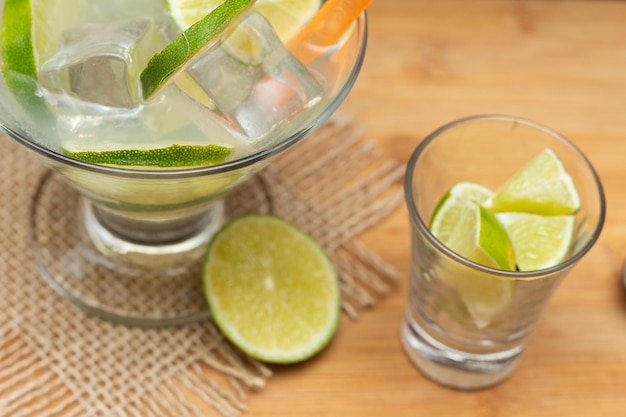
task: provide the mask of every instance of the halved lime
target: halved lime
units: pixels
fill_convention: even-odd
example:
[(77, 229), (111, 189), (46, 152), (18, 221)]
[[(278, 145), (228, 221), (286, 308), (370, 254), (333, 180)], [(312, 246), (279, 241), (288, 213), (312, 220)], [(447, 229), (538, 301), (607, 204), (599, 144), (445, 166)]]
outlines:
[(518, 269), (522, 271), (531, 271), (545, 269), (559, 264), (566, 258), (571, 248), (574, 233), (575, 221), (575, 215), (544, 216), (526, 213), (511, 212), (509, 213), (497, 213), (496, 215), (507, 231), (511, 239)]
[(574, 183), (571, 177), (567, 172), (556, 153), (550, 149), (545, 149), (510, 178), (502, 187), (497, 190), (493, 196), (486, 204), (490, 209), (496, 212), (524, 212), (545, 215), (559, 215), (576, 213), (580, 206), (580, 199)]
[[(302, 26), (312, 18), (319, 9), (321, 5), (322, 0), (257, 0), (252, 8), (264, 15), (277, 33), (280, 39), (285, 42), (295, 35)], [(175, 23), (181, 30), (185, 30), (221, 4), (224, 0), (167, 0), (169, 10)]]
[(308, 359), (328, 344), (337, 330), (340, 316), (340, 291), (335, 270), (322, 248), (308, 235), (290, 223), (271, 215), (247, 215), (235, 219), (224, 226), (215, 236), (209, 246), (203, 270), (203, 280), (205, 295), (215, 322), (227, 338), (247, 354), (264, 362), (277, 363), (291, 363)]
[(454, 184), (439, 202), (436, 207), (433, 216), (431, 220), (429, 229), (441, 242), (445, 243), (448, 239), (460, 219), (462, 213), (468, 201), (472, 201), (481, 205), (492, 196), (492, 191), (480, 184), (465, 181)]
[(151, 58), (146, 67), (140, 74), (143, 98), (148, 99), (157, 91), (188, 62), (206, 46), (220, 35), (233, 20), (249, 8), (254, 0), (225, 0), (225, 1), (187, 29), (178, 37), (158, 53)]

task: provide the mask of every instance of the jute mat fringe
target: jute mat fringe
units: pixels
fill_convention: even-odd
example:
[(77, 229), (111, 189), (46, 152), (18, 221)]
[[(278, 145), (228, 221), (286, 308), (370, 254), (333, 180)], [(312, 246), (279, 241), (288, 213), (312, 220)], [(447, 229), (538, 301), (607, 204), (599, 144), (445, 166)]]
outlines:
[[(3, 289), (0, 298), (0, 417), (154, 417), (168, 416), (187, 417), (205, 415), (208, 406), (224, 417), (236, 417), (246, 412), (248, 395), (262, 389), (273, 373), (269, 367), (248, 357), (229, 344), (211, 321), (164, 329), (141, 329), (116, 325), (84, 314), (52, 290), (39, 275), (30, 246), (28, 211), (39, 179), (48, 173), (35, 157), (5, 136), (0, 136), (0, 193), (2, 200), (0, 207), (0, 285)], [(279, 157), (245, 186), (261, 187), (266, 198), (242, 201), (236, 190), (228, 199), (228, 204), (244, 212), (269, 211), (298, 225), (312, 235), (327, 251), (340, 274), (344, 313), (355, 320), (363, 308), (371, 307), (392, 288), (399, 275), (394, 269), (360, 243), (355, 237), (389, 215), (402, 202), (401, 183), (404, 167), (384, 159), (373, 144), (363, 140), (362, 133), (350, 122), (336, 118), (328, 122), (300, 144)]]

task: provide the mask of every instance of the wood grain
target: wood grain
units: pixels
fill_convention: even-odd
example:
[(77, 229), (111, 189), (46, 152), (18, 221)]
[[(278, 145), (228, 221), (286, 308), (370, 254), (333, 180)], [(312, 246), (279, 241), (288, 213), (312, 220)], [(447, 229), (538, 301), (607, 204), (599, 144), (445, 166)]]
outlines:
[[(620, 274), (626, 251), (626, 85), (626, 1), (556, 1), (378, 0), (369, 7), (369, 43), (367, 57), (359, 79), (340, 111), (363, 125), (367, 137), (376, 141), (388, 157), (404, 163), (419, 142), (440, 125), (467, 115), (490, 113), (519, 115), (546, 124), (568, 137), (586, 153), (602, 177), (608, 203), (607, 219), (601, 239), (581, 263), (573, 270), (554, 295), (531, 338), (521, 366), (509, 380), (491, 389), (475, 392), (459, 392), (443, 388), (424, 378), (406, 359), (399, 342), (399, 327), (405, 305), (406, 280), (356, 322), (344, 321), (334, 342), (323, 354), (305, 365), (278, 369), (266, 388), (251, 398), (248, 416), (454, 416), (458, 417), (509, 416), (626, 416), (626, 300)], [(407, 211), (403, 208), (360, 239), (407, 276), (409, 248)]]
[[(309, 362), (296, 366), (276, 367), (267, 387), (251, 396), (246, 416), (335, 417), (427, 416), (492, 417), (626, 416), (626, 298), (620, 274), (626, 251), (626, 19), (626, 1), (423, 0), (377, 0), (369, 8), (369, 49), (361, 76), (340, 111), (362, 125), (368, 139), (375, 141), (388, 158), (404, 163), (418, 143), (430, 132), (453, 119), (475, 114), (502, 113), (525, 117), (548, 125), (572, 140), (586, 153), (602, 177), (609, 207), (605, 229), (596, 245), (567, 278), (551, 300), (532, 337), (520, 367), (511, 378), (494, 388), (475, 392), (460, 392), (444, 388), (423, 377), (407, 360), (399, 343), (399, 328), (406, 300), (406, 279), (401, 282), (373, 308), (362, 312), (357, 322), (343, 319), (338, 335), (326, 350)], [(360, 238), (363, 243), (407, 276), (409, 252), (408, 222), (406, 209), (402, 208)], [(219, 415), (207, 407), (206, 415)]]

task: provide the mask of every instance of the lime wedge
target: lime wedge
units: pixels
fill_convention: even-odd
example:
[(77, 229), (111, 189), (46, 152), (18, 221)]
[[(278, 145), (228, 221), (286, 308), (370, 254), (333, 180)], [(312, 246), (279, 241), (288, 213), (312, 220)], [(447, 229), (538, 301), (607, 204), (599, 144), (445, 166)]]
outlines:
[[(575, 212), (580, 208), (580, 200), (572, 179), (555, 153), (547, 148), (515, 174), (495, 193), (479, 184), (463, 182), (454, 185), (444, 196), (436, 207), (430, 226), (431, 232), (450, 249), (469, 260), (493, 268), (511, 271), (530, 271), (544, 269), (558, 264), (566, 258), (572, 246), (575, 224)], [(434, 276), (458, 295), (450, 297), (444, 293), (442, 307), (454, 312), (457, 321), (465, 323), (466, 319), (462, 312), (470, 316), (475, 327), (484, 328), (498, 320), (512, 304), (516, 284), (514, 280), (492, 276), (457, 263), (443, 261)], [(463, 305), (462, 309), (449, 306)]]
[(522, 271), (531, 271), (545, 269), (559, 264), (566, 258), (572, 245), (575, 223), (575, 215), (544, 216), (526, 213), (497, 213), (496, 215), (507, 231), (511, 239), (518, 269)]
[(320, 246), (309, 236), (294, 226), (278, 218), (268, 215), (248, 215), (234, 219), (220, 230), (210, 243), (204, 264), (203, 279), (205, 295), (215, 322), (229, 340), (249, 355), (264, 362), (277, 363), (291, 363), (308, 359), (326, 346), (337, 330), (340, 316), (340, 292), (336, 273), (333, 266)]
[(229, 24), (238, 16), (248, 9), (253, 0), (226, 0), (204, 17), (192, 25), (161, 51), (152, 57), (140, 75), (143, 98), (148, 99), (157, 91), (190, 60), (207, 45), (224, 31)]
[(464, 257), (472, 261), (488, 267), (511, 271), (515, 269), (515, 260), (512, 245), (506, 230), (493, 213), (478, 204), (471, 202), (467, 202), (456, 225), (446, 243), (449, 248)]
[[(257, 0), (251, 9), (261, 13), (270, 23), (282, 41), (286, 42), (296, 34), (302, 26), (310, 20), (320, 8), (321, 4), (321, 0)], [(221, 4), (224, 0), (167, 0), (168, 8), (175, 23), (181, 30), (185, 30)]]
[[(466, 201), (458, 222), (446, 244), (451, 250), (472, 261), (489, 267), (511, 271), (515, 269), (515, 262), (512, 245), (506, 231), (497, 219), (494, 214), (483, 207), (471, 201)], [(514, 281), (489, 275), (480, 271), (467, 268), (456, 263), (452, 263), (451, 270), (443, 270), (436, 275), (441, 281), (456, 292), (465, 305), (477, 328), (484, 328), (494, 321), (497, 317), (511, 305), (513, 295)]]
[(438, 238), (441, 242), (445, 243), (459, 221), (462, 213), (468, 201), (472, 201), (481, 205), (492, 196), (491, 190), (479, 184), (471, 182), (459, 182), (451, 187), (450, 189), (439, 202), (436, 207), (433, 216), (431, 220), (430, 229), (434, 236)]
[(131, 166), (174, 167), (184, 167), (201, 166), (215, 164), (223, 162), (232, 151), (231, 149), (223, 146), (211, 144), (207, 145), (175, 145), (161, 148), (143, 149), (125, 149), (102, 151), (74, 151), (67, 149), (63, 149), (64, 153), (72, 158), (95, 164)]
[(486, 204), (494, 212), (523, 212), (544, 215), (559, 215), (576, 213), (580, 206), (580, 199), (574, 183), (571, 177), (566, 171), (562, 163), (554, 151), (550, 149), (546, 149), (537, 156), (511, 177), (493, 196)]
[(488, 188), (480, 184), (472, 182), (465, 181), (454, 184), (449, 191), (449, 193), (454, 195), (459, 196), (479, 204), (484, 204), (494, 193)]
[(446, 309), (455, 319), (460, 324), (482, 329), (502, 319), (504, 314), (512, 305), (515, 289), (515, 281), (504, 277), (490, 276), (476, 270), (461, 267), (457, 264), (451, 264), (446, 268), (441, 266), (436, 274), (437, 278), (453, 291), (457, 296), (451, 296), (443, 291), (442, 308)]

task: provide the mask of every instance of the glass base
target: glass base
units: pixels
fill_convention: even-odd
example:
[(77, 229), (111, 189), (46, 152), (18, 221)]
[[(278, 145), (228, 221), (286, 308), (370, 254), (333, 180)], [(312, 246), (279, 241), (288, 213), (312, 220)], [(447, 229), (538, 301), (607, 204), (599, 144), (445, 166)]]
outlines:
[(156, 271), (170, 270), (188, 266), (190, 262), (196, 262), (201, 258), (210, 239), (224, 223), (224, 206), (223, 201), (217, 201), (207, 208), (203, 221), (192, 232), (185, 234), (183, 238), (172, 241), (167, 240), (158, 244), (151, 244), (147, 242), (130, 240), (108, 227), (110, 225), (104, 221), (96, 206), (88, 199), (82, 198), (82, 223), (92, 243), (103, 256), (120, 264)]
[(86, 312), (104, 319), (126, 325), (153, 327), (185, 324), (209, 318), (210, 314), (203, 292), (201, 278), (203, 258), (207, 243), (223, 222), (230, 217), (250, 212), (271, 212), (271, 202), (260, 178), (254, 178), (241, 186), (225, 199), (211, 206), (207, 211), (205, 224), (185, 239), (158, 245), (127, 241), (104, 227), (94, 207), (58, 175), (50, 173), (42, 177), (31, 211), (32, 242), (37, 264), (45, 280), (62, 296)]
[(406, 354), (416, 367), (428, 378), (446, 387), (463, 390), (474, 390), (487, 388), (497, 384), (509, 377), (519, 364), (523, 347), (519, 347), (501, 352), (486, 354), (472, 354), (451, 349), (447, 349), (433, 342), (419, 326), (405, 318), (401, 328), (401, 341)]

